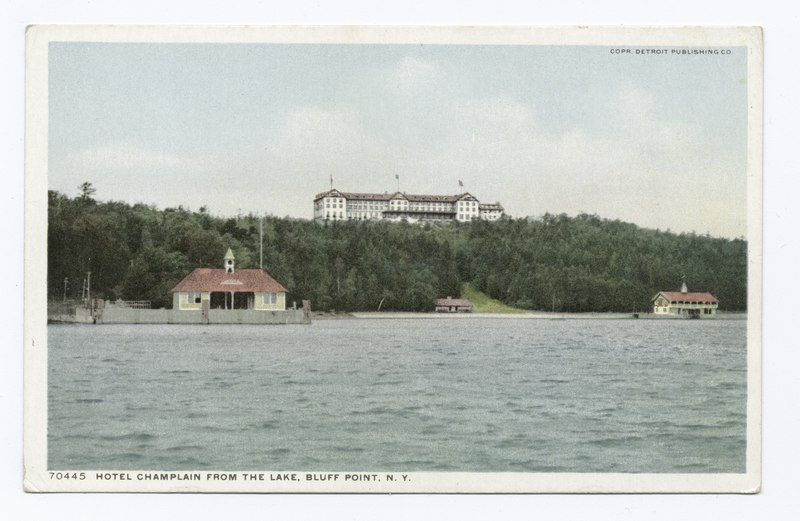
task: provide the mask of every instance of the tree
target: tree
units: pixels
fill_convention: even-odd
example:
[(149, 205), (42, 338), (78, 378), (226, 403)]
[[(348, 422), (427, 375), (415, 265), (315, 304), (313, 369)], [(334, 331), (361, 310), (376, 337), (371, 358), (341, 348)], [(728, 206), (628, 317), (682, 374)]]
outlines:
[(80, 192), (79, 199), (85, 202), (94, 201), (93, 196), (96, 192), (96, 190), (90, 182), (83, 182), (78, 188)]

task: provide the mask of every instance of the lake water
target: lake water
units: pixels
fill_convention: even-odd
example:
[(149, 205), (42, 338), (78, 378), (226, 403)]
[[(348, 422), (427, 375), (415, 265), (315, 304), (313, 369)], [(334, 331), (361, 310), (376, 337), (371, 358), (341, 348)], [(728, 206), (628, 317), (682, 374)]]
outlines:
[(606, 472), (744, 472), (746, 439), (746, 320), (526, 320), (441, 317), (436, 319), (354, 319), (318, 320), (310, 326), (164, 325), (49, 325), (49, 409), (48, 460), (50, 469), (248, 470)]

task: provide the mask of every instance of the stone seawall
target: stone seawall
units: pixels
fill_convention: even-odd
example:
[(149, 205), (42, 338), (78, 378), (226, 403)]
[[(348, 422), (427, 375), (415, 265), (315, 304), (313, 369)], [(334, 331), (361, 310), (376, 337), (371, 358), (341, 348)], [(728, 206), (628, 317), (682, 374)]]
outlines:
[(109, 324), (310, 324), (311, 318), (301, 309), (292, 309), (280, 311), (230, 310), (209, 310), (207, 320), (200, 311), (186, 311), (166, 309), (139, 309), (107, 307), (100, 312), (95, 311), (95, 320), (87, 309), (77, 309), (74, 315), (65, 315), (51, 316), (50, 320), (54, 322), (63, 322)]

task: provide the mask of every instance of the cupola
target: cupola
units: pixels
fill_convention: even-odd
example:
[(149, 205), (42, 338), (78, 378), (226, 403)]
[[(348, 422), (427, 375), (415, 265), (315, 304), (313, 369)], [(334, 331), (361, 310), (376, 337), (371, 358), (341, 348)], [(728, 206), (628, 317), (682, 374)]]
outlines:
[(229, 247), (224, 258), (224, 268), (226, 273), (234, 273), (235, 258), (231, 249)]

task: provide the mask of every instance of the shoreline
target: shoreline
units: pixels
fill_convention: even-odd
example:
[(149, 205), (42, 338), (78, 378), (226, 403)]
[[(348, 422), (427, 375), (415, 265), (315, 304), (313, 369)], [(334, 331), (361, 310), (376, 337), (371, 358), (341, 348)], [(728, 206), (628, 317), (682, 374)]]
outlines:
[[(635, 320), (633, 313), (597, 312), (573, 313), (544, 312), (514, 313), (448, 313), (426, 312), (345, 312), (333, 314), (325, 313), (313, 316), (313, 320), (350, 319), (486, 319), (544, 320)], [(698, 320), (747, 320), (747, 312), (731, 312), (702, 317)], [(638, 313), (638, 320), (689, 320), (685, 317), (658, 315), (651, 313)]]
[[(446, 320), (482, 319), (495, 320), (501, 319), (518, 320), (629, 320), (688, 320), (686, 316), (663, 315), (655, 315), (651, 313), (639, 313), (634, 318), (634, 313), (600, 312), (566, 313), (537, 311), (520, 313), (455, 313), (421, 312), (368, 311), (362, 312), (312, 312), (310, 321), (323, 320), (350, 320), (354, 319), (369, 320), (392, 320), (413, 319)], [(92, 324), (91, 318), (81, 320), (73, 316), (53, 315), (48, 317), (48, 324)], [(701, 316), (700, 320), (747, 320), (747, 312), (725, 312), (707, 316)], [(97, 323), (123, 323), (134, 324), (157, 323), (196, 323), (193, 321), (157, 321), (135, 320), (125, 321), (101, 320)], [(218, 324), (255, 323), (250, 321), (244, 321), (240, 320), (231, 321), (214, 321)], [(273, 321), (272, 324), (299, 323), (294, 321)]]

